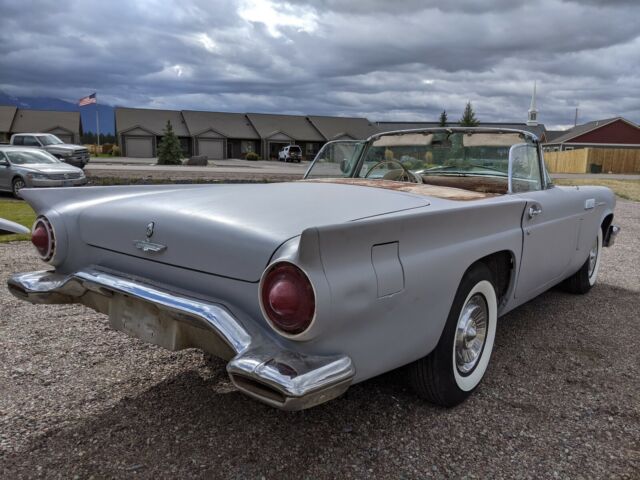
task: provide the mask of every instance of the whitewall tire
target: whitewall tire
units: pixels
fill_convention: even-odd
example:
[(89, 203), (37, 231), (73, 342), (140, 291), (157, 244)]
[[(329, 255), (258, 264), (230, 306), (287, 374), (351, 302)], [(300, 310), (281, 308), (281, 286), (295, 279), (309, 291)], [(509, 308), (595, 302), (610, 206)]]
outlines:
[(587, 257), (584, 263), (578, 271), (568, 278), (562, 284), (562, 288), (570, 293), (579, 294), (586, 294), (596, 283), (601, 261), (601, 256), (603, 245), (603, 233), (602, 228), (598, 228), (598, 232), (592, 244)]
[(487, 370), (494, 344), (497, 321), (497, 300), (492, 273), (486, 265), (478, 262), (466, 272), (456, 293), (449, 315), (437, 346), (429, 355), (413, 363), (409, 368), (409, 378), (417, 394), (431, 402), (446, 407), (452, 407), (464, 401), (479, 385)]

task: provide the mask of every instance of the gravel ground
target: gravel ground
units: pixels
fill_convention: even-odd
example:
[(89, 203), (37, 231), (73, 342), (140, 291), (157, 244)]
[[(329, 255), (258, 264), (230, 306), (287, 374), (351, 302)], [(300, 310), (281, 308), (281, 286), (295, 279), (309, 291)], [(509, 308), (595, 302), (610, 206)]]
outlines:
[[(640, 204), (620, 201), (616, 220), (624, 229), (615, 247), (604, 251), (599, 284), (586, 296), (572, 296), (553, 289), (503, 318), (498, 328), (494, 356), (484, 383), (466, 403), (449, 411), (421, 402), (405, 385), (402, 369), (355, 386), (337, 400), (304, 412), (280, 412), (255, 402), (236, 392), (225, 375), (224, 364), (193, 350), (170, 353), (109, 330), (106, 318), (80, 306), (33, 306), (12, 298), (3, 287), (0, 291), (0, 475), (4, 478), (149, 478), (190, 477), (223, 478), (640, 478), (640, 358), (638, 344), (640, 303)], [(0, 244), (0, 280), (3, 284), (9, 272), (40, 268), (27, 243)]]

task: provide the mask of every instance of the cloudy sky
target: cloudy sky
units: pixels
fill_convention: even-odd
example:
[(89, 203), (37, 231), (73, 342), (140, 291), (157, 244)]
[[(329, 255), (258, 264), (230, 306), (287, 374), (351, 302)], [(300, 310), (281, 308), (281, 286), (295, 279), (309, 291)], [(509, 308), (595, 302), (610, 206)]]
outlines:
[(372, 120), (434, 120), (444, 108), (452, 121), (458, 119), (467, 100), (472, 102), (479, 118), (485, 121), (525, 121), (534, 79), (538, 82), (539, 119), (550, 128), (572, 124), (576, 105), (582, 121), (621, 115), (640, 124), (640, 0), (356, 0), (288, 0), (184, 0), (177, 2), (154, 0), (23, 0), (19, 2), (1, 0), (0, 35), (0, 90), (15, 96), (52, 96), (72, 100), (97, 90), (100, 103), (137, 107), (366, 116)]

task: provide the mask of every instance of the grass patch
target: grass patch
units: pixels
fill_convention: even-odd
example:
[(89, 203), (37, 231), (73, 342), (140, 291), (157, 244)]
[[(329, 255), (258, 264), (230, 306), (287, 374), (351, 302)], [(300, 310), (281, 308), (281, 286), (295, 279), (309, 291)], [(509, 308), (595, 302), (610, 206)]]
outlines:
[(577, 186), (585, 186), (589, 185), (596, 186), (604, 186), (610, 188), (619, 197), (630, 200), (640, 202), (640, 180), (620, 180), (616, 179), (588, 178), (573, 179), (565, 178), (560, 178), (552, 180), (558, 185)]
[[(36, 217), (35, 213), (32, 209), (26, 202), (17, 200), (0, 198), (0, 217), (23, 225), (30, 229), (34, 222)], [(0, 243), (22, 240), (30, 240), (30, 235), (2, 235), (0, 238)]]

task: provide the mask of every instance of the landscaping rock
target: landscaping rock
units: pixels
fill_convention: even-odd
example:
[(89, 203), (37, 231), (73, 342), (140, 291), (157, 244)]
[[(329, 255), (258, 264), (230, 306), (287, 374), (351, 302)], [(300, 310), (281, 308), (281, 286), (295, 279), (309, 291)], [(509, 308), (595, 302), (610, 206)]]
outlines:
[(207, 166), (208, 164), (208, 157), (205, 155), (199, 155), (197, 156), (193, 156), (186, 160), (185, 165), (190, 166)]

